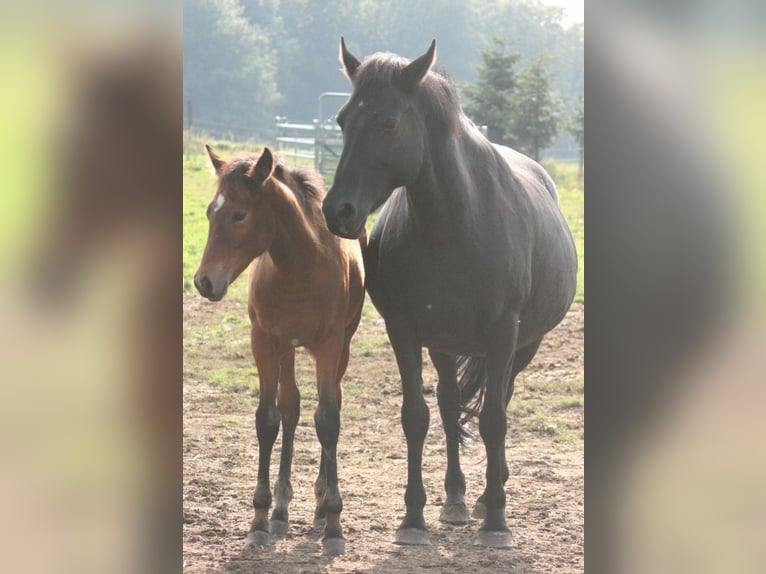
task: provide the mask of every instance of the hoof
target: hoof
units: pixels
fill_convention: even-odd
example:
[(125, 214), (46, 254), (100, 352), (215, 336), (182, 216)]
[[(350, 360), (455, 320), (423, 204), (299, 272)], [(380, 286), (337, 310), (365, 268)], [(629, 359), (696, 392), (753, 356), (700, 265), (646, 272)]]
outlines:
[(256, 530), (248, 533), (246, 541), (246, 548), (266, 548), (271, 546), (272, 542), (269, 533), (260, 530)]
[(323, 555), (328, 556), (337, 556), (344, 555), (346, 551), (345, 548), (346, 543), (345, 539), (339, 538), (330, 538), (322, 541), (323, 551)]
[(324, 530), (326, 522), (324, 518), (316, 518), (313, 523), (313, 529), (316, 530)]
[(280, 520), (271, 520), (269, 523), (269, 533), (273, 536), (282, 537), (286, 535), (288, 531), (288, 522)]
[(463, 502), (458, 504), (445, 504), (442, 508), (439, 520), (444, 523), (459, 525), (469, 523), (469, 516), (467, 508)]
[(482, 502), (477, 500), (476, 502), (471, 516), (476, 519), (484, 519), (486, 516), (486, 505)]
[(512, 537), (510, 531), (487, 531), (479, 530), (474, 545), (497, 548), (510, 548), (512, 545)]
[(428, 531), (416, 528), (399, 528), (396, 533), (396, 537), (394, 543), (402, 545), (430, 545)]

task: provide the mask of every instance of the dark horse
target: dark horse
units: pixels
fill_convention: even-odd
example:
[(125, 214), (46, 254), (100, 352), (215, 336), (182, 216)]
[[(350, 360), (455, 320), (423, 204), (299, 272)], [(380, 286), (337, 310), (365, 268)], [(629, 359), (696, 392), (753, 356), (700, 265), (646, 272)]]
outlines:
[[(253, 500), (255, 515), (248, 536), (248, 545), (263, 546), (270, 544), (270, 534), (284, 535), (288, 526), (288, 507), (293, 494), (290, 480), (295, 430), (299, 419), (300, 396), (294, 372), (295, 347), (304, 346), (316, 360), (318, 406), (315, 415), (316, 431), (322, 447), (319, 475), (315, 483), (316, 519), (324, 525), (323, 550), (326, 555), (342, 554), (346, 551), (340, 521), (342, 502), (338, 486), (336, 451), (340, 425), (341, 381), (348, 365), (350, 340), (359, 325), (364, 299), (364, 274), (360, 241), (350, 241), (333, 236), (327, 229), (320, 210), (325, 188), (318, 173), (306, 170), (288, 169), (275, 161), (268, 147), (260, 156), (238, 157), (226, 162), (208, 147), (208, 152), (219, 179), (217, 192), (207, 211), (210, 224), (207, 244), (194, 282), (201, 295), (215, 302), (224, 296), (228, 287), (249, 265), (248, 310), (250, 316), (252, 352), (258, 368), (260, 391), (256, 422), (259, 450), (258, 482)], [(275, 489), (276, 505), (269, 521), (268, 513), (272, 500), (269, 479), (271, 452), (282, 422), (283, 431), (282, 454)]]
[[(446, 501), (440, 520), (452, 523), (467, 523), (468, 513), (464, 500), (465, 480), (459, 464), (460, 415), (471, 396), (480, 393), (479, 430), (487, 452), (486, 487), (476, 506), (475, 516), (484, 516), (477, 543), (504, 548), (512, 543), (506, 522), (504, 485), (509, 473), (505, 458), (506, 410), (517, 374), (530, 363), (544, 335), (563, 319), (573, 299), (576, 281), (576, 254), (570, 231), (562, 215), (554, 182), (539, 164), (512, 149), (490, 143), (461, 111), (454, 83), (432, 68), (436, 58), (435, 40), (426, 53), (411, 62), (391, 54), (376, 54), (361, 62), (349, 52), (341, 38), (340, 58), (354, 91), (336, 118), (344, 133), (344, 147), (331, 188), (322, 205), (329, 230), (349, 239), (362, 234), (367, 216), (387, 200), (371, 233), (365, 259), (368, 292), (384, 320), (399, 368), (403, 389), (402, 423), (408, 450), (408, 481), (405, 495), (406, 513), (395, 540), (404, 544), (427, 544), (428, 538), (423, 513), (426, 497), (421, 475), (422, 449), (429, 422), (429, 410), (422, 394), (421, 349), (426, 346), (438, 374), (437, 399), (447, 441)], [(457, 374), (462, 363), (460, 384)]]

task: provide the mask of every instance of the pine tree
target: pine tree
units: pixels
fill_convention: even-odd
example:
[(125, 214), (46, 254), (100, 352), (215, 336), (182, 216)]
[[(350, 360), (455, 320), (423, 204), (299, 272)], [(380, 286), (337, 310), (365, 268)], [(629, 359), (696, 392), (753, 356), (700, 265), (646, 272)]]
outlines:
[(511, 43), (496, 37), (492, 41), (496, 48), (482, 52), (482, 64), (477, 68), (478, 82), (474, 85), (463, 86), (463, 90), (470, 100), (465, 106), (465, 112), (475, 123), (488, 125), (488, 138), (494, 142), (514, 147), (516, 142), (513, 126), (514, 110), (513, 95), (517, 88), (517, 74), (514, 67), (520, 58), (520, 54), (510, 51)]
[(579, 155), (579, 171), (582, 175), (584, 160), (584, 109), (583, 98), (580, 96), (578, 106), (575, 108), (573, 117), (569, 121), (566, 130), (572, 137), (578, 147)]
[(559, 113), (561, 106), (561, 100), (553, 93), (552, 88), (555, 75), (547, 70), (544, 58), (540, 57), (527, 68), (519, 73), (517, 90), (514, 96), (514, 119), (512, 128), (516, 142), (516, 149), (539, 161), (541, 151), (549, 147), (557, 136), (560, 122)]

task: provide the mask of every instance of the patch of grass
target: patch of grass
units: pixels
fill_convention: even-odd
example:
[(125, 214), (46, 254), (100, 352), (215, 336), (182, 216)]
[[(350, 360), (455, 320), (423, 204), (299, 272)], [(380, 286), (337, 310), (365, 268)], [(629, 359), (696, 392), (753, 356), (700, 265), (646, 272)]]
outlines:
[(378, 356), (382, 353), (386, 353), (390, 351), (391, 347), (388, 337), (384, 335), (378, 335), (362, 338), (358, 338), (354, 340), (352, 354), (359, 355), (366, 357), (374, 357)]
[(560, 399), (555, 403), (555, 407), (560, 410), (564, 410), (581, 407), (582, 401), (581, 397), (577, 396), (568, 396)]

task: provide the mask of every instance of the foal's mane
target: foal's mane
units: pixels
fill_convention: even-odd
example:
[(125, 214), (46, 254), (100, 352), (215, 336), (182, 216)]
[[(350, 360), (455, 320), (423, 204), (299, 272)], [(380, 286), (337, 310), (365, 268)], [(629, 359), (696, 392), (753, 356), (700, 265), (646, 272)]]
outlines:
[[(326, 192), (322, 176), (309, 168), (286, 166), (280, 156), (275, 154), (275, 164), (272, 176), (291, 189), (305, 213), (312, 213), (318, 209), (321, 210), (321, 204)], [(255, 153), (247, 156), (234, 158), (228, 163), (227, 168), (221, 179), (221, 185), (232, 184), (244, 178), (247, 172), (257, 161), (260, 156)], [(234, 185), (230, 185), (230, 189), (236, 189)]]
[[(430, 127), (444, 126), (448, 133), (452, 133), (459, 125), (462, 111), (456, 86), (453, 80), (445, 70), (436, 65), (424, 78), (415, 94), (418, 107), (425, 115), (427, 119), (433, 120)], [(386, 52), (379, 52), (370, 56), (363, 61), (354, 77), (353, 83), (355, 89), (361, 93), (376, 93), (380, 88), (398, 84), (402, 77), (402, 71), (410, 61), (397, 55)]]

